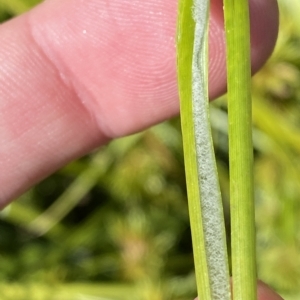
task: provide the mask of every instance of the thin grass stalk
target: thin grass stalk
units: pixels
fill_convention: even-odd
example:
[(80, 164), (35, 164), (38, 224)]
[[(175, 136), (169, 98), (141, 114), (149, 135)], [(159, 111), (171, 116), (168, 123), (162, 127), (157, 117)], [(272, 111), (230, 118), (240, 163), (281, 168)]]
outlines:
[(0, 0), (0, 9), (2, 10), (4, 9), (9, 11), (10, 13), (18, 15), (30, 9), (30, 5), (25, 2), (21, 0)]
[(192, 97), (192, 66), (195, 23), (192, 17), (192, 0), (180, 0), (178, 10), (179, 10), (177, 34), (177, 57), (178, 79), (180, 102), (181, 120), (185, 167), (186, 173), (187, 190), (189, 202), (189, 213), (191, 226), (194, 255), (194, 260), (196, 272), (196, 279), (198, 295), (204, 300), (210, 299), (211, 294), (208, 273), (208, 267), (206, 261), (206, 252), (203, 244), (204, 238), (201, 208), (199, 204), (200, 198), (198, 177), (197, 162), (195, 148), (195, 137), (193, 120)]
[(229, 277), (225, 230), (222, 204), (210, 128), (208, 102), (208, 52), (207, 48), (208, 38), (208, 23), (209, 1), (193, 0), (180, 0), (179, 5), (178, 34), (177, 46), (178, 60), (178, 76), (181, 112), (181, 118), (183, 137), (185, 163), (190, 219), (192, 235), (198, 295), (201, 300), (225, 300), (230, 299)]
[(250, 37), (249, 5), (248, 0), (224, 0), (227, 53), (227, 73), (228, 95), (229, 135), (230, 184), (231, 235), (232, 251), (233, 300), (252, 300), (257, 299), (256, 280), (256, 258), (255, 235), (255, 217), (253, 183), (253, 161), (252, 128), (251, 89)]

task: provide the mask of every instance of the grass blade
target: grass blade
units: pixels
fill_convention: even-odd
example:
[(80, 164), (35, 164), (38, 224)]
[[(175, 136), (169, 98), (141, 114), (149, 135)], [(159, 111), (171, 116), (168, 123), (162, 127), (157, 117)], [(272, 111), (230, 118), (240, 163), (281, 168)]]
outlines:
[[(182, 0), (179, 4), (178, 35), (178, 75), (181, 110), (181, 116), (188, 195), (189, 207), (194, 253), (198, 294), (201, 300), (223, 300), (230, 299), (229, 277), (223, 211), (213, 147), (209, 120), (208, 99), (208, 78), (207, 74), (208, 56), (207, 46), (208, 34), (207, 30), (208, 22), (209, 1), (198, 1)], [(192, 14), (192, 6), (194, 14)]]
[(232, 249), (233, 298), (237, 300), (249, 299), (256, 299), (256, 259), (255, 236), (255, 220), (254, 203), (253, 180), (253, 157), (252, 134), (251, 86), (250, 40), (249, 10), (248, 0), (224, 0), (225, 14), (225, 20), (227, 47), (227, 62), (228, 96), (229, 132), (230, 181), (231, 234)]

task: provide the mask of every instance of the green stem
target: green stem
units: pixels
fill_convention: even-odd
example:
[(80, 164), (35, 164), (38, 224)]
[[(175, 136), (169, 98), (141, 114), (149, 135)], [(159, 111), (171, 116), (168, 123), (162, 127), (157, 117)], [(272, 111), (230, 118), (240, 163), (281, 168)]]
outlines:
[(195, 23), (192, 17), (192, 0), (181, 0), (179, 3), (179, 8), (177, 46), (177, 53), (178, 81), (180, 98), (181, 114), (181, 122), (183, 137), (183, 143), (185, 160), (186, 178), (189, 203), (189, 211), (193, 243), (198, 295), (204, 300), (210, 299), (210, 285), (208, 275), (208, 267), (206, 261), (206, 252), (203, 243), (204, 239), (202, 223), (202, 216), (199, 201), (200, 197), (199, 190), (198, 174), (195, 147), (195, 137), (193, 120), (192, 97), (192, 68), (193, 46)]
[(230, 183), (231, 232), (232, 252), (233, 297), (237, 300), (249, 300), (256, 299), (256, 258), (255, 235), (255, 218), (254, 203), (253, 180), (253, 162), (252, 129), (251, 90), (250, 38), (249, 11), (249, 4), (247, 0), (224, 0), (227, 49), (228, 102), (229, 130)]
[[(208, 23), (209, 1), (195, 0), (193, 4), (191, 0), (181, 0), (179, 7), (178, 34), (178, 75), (181, 110), (181, 116), (187, 184), (189, 208), (192, 235), (198, 293), (201, 300), (225, 300), (230, 299), (229, 277), (225, 230), (222, 204), (210, 128), (208, 102), (208, 53), (207, 49), (208, 33)], [(192, 4), (194, 15), (192, 16)]]

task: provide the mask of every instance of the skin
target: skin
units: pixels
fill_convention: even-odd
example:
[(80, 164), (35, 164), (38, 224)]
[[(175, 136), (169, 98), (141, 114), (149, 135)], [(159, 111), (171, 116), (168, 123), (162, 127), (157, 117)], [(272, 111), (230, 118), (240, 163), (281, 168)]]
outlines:
[[(177, 0), (88, 0), (47, 0), (31, 11), (0, 26), (0, 158), (0, 168), (6, 172), (0, 172), (0, 206), (4, 206), (33, 185), (67, 163), (87, 153), (112, 139), (139, 131), (178, 114), (179, 106), (176, 76), (176, 57), (175, 48)], [(277, 37), (278, 19), (278, 8), (275, 0), (252, 0), (250, 4), (252, 29), (252, 64), (254, 72), (261, 67), (272, 51)], [(224, 93), (226, 82), (224, 36), (222, 12), (222, 0), (213, 0), (211, 5), (209, 94), (212, 99)], [(263, 285), (258, 285), (259, 300), (281, 299)]]

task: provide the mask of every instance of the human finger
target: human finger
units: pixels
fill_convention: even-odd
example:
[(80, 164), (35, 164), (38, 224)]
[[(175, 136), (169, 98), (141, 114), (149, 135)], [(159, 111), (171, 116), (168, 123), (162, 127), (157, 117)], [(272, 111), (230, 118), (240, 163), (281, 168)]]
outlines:
[[(65, 164), (113, 138), (135, 132), (175, 115), (178, 111), (178, 93), (177, 88), (175, 47), (177, 0), (156, 0), (139, 2), (128, 0), (91, 0), (87, 2), (79, 0), (52, 0), (44, 2), (28, 13), (4, 24), (0, 28), (0, 140), (0, 166), (2, 171), (0, 177), (1, 188), (0, 201), (3, 205), (49, 174)], [(258, 69), (269, 55), (275, 43), (277, 28), (277, 6), (273, 0), (260, 1), (251, 1), (253, 69)], [(216, 97), (226, 88), (224, 37), (221, 1), (214, 0), (211, 9), (210, 46), (210, 97)]]

